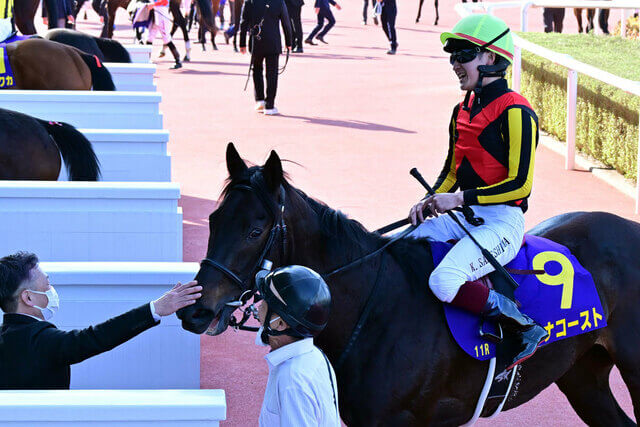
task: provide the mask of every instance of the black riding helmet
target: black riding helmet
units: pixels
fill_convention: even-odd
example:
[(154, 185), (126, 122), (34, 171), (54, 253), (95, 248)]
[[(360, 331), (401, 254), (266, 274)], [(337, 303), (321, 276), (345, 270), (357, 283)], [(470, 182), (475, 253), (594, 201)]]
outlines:
[[(331, 301), (331, 297), (329, 289), (322, 277), (314, 271), (298, 264), (279, 268), (271, 272), (263, 270), (256, 275), (256, 283), (258, 291), (268, 305), (268, 312), (263, 327), (263, 334), (275, 336), (280, 335), (287, 335), (302, 338), (317, 336), (324, 328), (328, 321)], [(270, 320), (272, 313), (279, 315), (290, 327), (283, 331), (277, 331), (270, 328)], [(267, 337), (263, 335), (263, 341), (267, 342)]]

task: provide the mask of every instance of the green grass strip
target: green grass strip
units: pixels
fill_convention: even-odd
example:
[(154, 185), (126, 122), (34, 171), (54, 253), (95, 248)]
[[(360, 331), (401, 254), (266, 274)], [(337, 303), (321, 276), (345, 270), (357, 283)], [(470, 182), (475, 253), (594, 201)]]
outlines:
[[(626, 177), (636, 179), (638, 148), (638, 125), (640, 109), (640, 98), (584, 75), (578, 74), (578, 96), (576, 134), (576, 145), (579, 150), (614, 168)], [(534, 33), (520, 33), (523, 38), (557, 52), (569, 54), (578, 60), (631, 80), (640, 80), (640, 42), (618, 38), (579, 34), (575, 35)], [(529, 100), (540, 119), (541, 128), (561, 140), (566, 142), (567, 69), (523, 50), (521, 92)]]

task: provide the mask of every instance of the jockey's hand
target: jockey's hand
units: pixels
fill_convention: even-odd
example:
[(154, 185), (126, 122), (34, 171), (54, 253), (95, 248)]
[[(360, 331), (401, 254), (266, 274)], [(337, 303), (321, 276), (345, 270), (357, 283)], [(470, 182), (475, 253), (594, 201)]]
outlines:
[(460, 206), (464, 204), (463, 192), (458, 192), (456, 193), (441, 193), (430, 196), (426, 198), (426, 205), (429, 209), (434, 215), (441, 214)]
[(315, 8), (315, 13), (318, 14), (319, 14), (320, 8)]
[[(410, 211), (409, 217), (411, 221), (411, 224), (415, 226), (424, 222), (425, 220), (425, 214), (424, 209), (427, 207), (426, 202), (427, 198), (424, 198), (419, 202), (412, 207)], [(427, 217), (432, 215), (428, 210), (426, 213)]]
[(242, 54), (246, 54), (247, 49), (245, 48), (247, 47), (240, 47), (239, 50), (240, 48), (240, 53)]
[(341, 10), (342, 9), (340, 5), (337, 3), (336, 2), (335, 8), (336, 6), (337, 10)]
[(68, 21), (73, 24), (75, 21), (74, 17), (72, 16), (74, 15), (68, 15), (67, 18)]
[(185, 284), (178, 283), (169, 291), (153, 302), (155, 313), (162, 317), (170, 315), (182, 308), (195, 303), (196, 300), (201, 297), (202, 286), (199, 286), (196, 281), (192, 281)]
[(43, 20), (43, 24), (48, 26), (48, 17), (44, 17), (42, 18)]

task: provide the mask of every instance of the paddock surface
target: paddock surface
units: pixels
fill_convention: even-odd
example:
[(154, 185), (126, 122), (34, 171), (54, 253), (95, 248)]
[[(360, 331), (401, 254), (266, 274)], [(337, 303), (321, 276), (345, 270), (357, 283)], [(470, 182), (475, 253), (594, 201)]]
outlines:
[[(243, 93), (249, 57), (237, 54), (218, 36), (219, 51), (202, 52), (199, 45), (193, 45), (192, 61), (178, 71), (169, 70), (170, 54), (158, 61), (157, 41), (152, 58), (158, 65), (156, 84), (161, 92), (164, 128), (169, 130), (174, 182), (180, 183), (184, 216), (184, 261), (197, 261), (205, 255), (208, 232), (207, 217), (214, 208), (225, 178), (224, 148), (232, 140), (244, 158), (261, 164), (273, 148), (283, 157), (293, 162), (284, 165), (298, 188), (359, 220), (370, 230), (403, 217), (424, 192), (407, 172), (415, 165), (432, 184), (443, 165), (447, 146), (447, 125), (453, 106), (463, 98), (439, 41), (439, 32), (450, 29), (458, 19), (451, 1), (440, 3), (440, 25), (434, 27), (432, 2), (425, 2), (421, 24), (414, 24), (417, 1), (400, 3), (397, 27), (399, 47), (396, 57), (386, 56), (387, 42), (380, 27), (361, 24), (362, 1), (343, 4), (343, 11), (333, 10), (338, 23), (326, 38), (330, 45), (305, 46), (305, 54), (292, 56), (280, 80), (276, 104), (282, 115), (268, 118), (253, 112), (252, 85)], [(264, 351), (253, 344), (254, 334), (229, 331), (218, 337), (201, 337), (201, 388), (224, 388), (228, 401), (228, 426), (256, 425), (267, 377), (267, 365), (263, 359)], [(584, 171), (564, 171), (562, 158), (544, 147), (537, 148), (535, 183), (526, 218), (528, 228), (553, 215), (576, 210), (605, 210), (635, 220), (633, 200)], [(555, 384), (526, 405), (479, 424), (497, 426), (530, 425), (544, 426), (583, 425)], [(613, 389), (624, 409), (631, 415), (631, 402), (616, 370), (612, 376)], [(116, 37), (123, 41), (131, 41), (131, 31), (120, 9)], [(315, 23), (311, 1), (303, 9), (303, 27), (307, 35)], [(530, 30), (542, 31), (542, 9), (530, 13)], [(498, 12), (516, 30), (520, 24), (517, 10)], [(565, 31), (576, 32), (577, 27), (571, 10), (566, 10)], [(98, 33), (98, 25), (80, 21), (80, 28)], [(176, 45), (183, 55), (185, 46), (179, 36)]]

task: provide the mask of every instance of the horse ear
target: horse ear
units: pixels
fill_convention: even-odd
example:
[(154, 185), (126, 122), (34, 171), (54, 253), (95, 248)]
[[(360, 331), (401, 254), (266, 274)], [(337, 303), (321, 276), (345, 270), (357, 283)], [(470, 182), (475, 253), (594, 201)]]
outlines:
[(232, 178), (236, 177), (248, 169), (245, 163), (240, 156), (235, 147), (233, 143), (229, 143), (227, 147), (226, 154), (226, 159), (227, 167), (230, 177)]
[(277, 153), (273, 149), (263, 168), (263, 175), (267, 185), (273, 192), (282, 184), (283, 178), (283, 171), (281, 161)]

